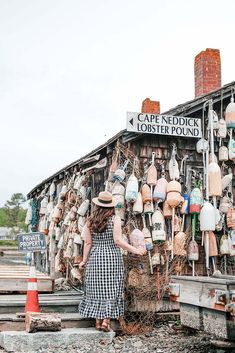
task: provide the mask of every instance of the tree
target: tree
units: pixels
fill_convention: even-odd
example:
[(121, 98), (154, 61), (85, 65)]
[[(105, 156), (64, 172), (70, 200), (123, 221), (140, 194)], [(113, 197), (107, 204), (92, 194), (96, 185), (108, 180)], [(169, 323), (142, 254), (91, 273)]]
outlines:
[(26, 200), (22, 193), (14, 193), (11, 198), (11, 199), (6, 202), (4, 208), (6, 214), (7, 220), (7, 227), (18, 227), (22, 228), (23, 224), (23, 220), (25, 216), (26, 212), (21, 206), (21, 204), (25, 202)]

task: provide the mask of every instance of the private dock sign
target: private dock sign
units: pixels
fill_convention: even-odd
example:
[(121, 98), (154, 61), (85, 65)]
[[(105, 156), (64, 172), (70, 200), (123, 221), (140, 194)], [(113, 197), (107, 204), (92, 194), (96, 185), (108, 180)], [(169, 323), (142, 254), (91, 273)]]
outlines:
[(164, 115), (152, 114), (129, 112), (127, 112), (127, 131), (142, 133), (156, 134), (174, 136), (178, 136), (196, 138), (201, 138), (201, 119), (197, 118), (186, 117), (178, 116)]
[(40, 232), (34, 232), (30, 233), (26, 233), (18, 234), (17, 238), (18, 242), (18, 250), (21, 251), (30, 252), (43, 251), (46, 249), (45, 234)]

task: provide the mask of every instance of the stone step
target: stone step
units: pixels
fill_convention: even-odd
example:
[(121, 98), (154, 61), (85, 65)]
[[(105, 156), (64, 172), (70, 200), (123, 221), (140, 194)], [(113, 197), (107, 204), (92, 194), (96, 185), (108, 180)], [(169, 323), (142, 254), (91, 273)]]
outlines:
[[(41, 312), (51, 312), (66, 313), (70, 313), (77, 312), (80, 301), (82, 296), (82, 292), (78, 292), (74, 290), (69, 291), (63, 291), (54, 293), (44, 294), (39, 294), (39, 304)], [(0, 314), (7, 314), (11, 313), (15, 314), (17, 312), (24, 312), (24, 309), (26, 301), (26, 295), (14, 294), (10, 294), (6, 295), (0, 295)]]
[(93, 347), (95, 347), (99, 344), (103, 342), (107, 344), (112, 342), (112, 341), (115, 336), (115, 332), (109, 332), (107, 333), (98, 331), (93, 328), (70, 328), (55, 332), (45, 332), (28, 333), (24, 331), (10, 331), (0, 332), (0, 347), (4, 348), (7, 352), (28, 353), (32, 353), (42, 347), (46, 350), (49, 346), (53, 346), (55, 352), (58, 351), (60, 346), (66, 346), (76, 344), (76, 346), (80, 345), (81, 347), (88, 342), (92, 342)]

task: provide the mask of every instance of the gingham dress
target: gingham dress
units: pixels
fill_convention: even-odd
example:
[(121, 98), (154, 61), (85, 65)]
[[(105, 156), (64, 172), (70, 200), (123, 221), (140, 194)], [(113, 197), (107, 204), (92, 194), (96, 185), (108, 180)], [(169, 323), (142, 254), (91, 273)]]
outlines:
[(113, 218), (110, 218), (105, 231), (101, 233), (92, 233), (92, 246), (88, 262), (86, 267), (85, 280), (84, 295), (79, 307), (79, 313), (84, 317), (101, 319), (108, 318), (118, 318), (124, 314), (123, 284), (124, 278), (124, 269), (122, 256), (120, 248), (114, 243), (113, 234)]

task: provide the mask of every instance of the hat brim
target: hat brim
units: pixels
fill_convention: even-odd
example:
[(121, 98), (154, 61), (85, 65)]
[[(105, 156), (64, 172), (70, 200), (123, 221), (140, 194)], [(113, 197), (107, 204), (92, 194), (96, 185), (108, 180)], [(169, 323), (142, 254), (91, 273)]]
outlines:
[(110, 208), (115, 207), (114, 201), (113, 201), (110, 203), (104, 203), (100, 202), (99, 198), (97, 197), (96, 197), (92, 199), (92, 202), (96, 205), (103, 207), (105, 207)]

